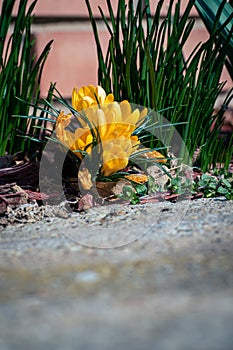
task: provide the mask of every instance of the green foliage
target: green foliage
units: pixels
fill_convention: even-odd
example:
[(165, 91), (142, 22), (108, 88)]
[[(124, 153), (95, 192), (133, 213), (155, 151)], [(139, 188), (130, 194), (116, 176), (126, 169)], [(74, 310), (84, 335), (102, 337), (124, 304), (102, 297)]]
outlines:
[(123, 187), (122, 192), (121, 194), (117, 195), (117, 197), (123, 200), (130, 201), (132, 205), (133, 204), (136, 204), (140, 202), (139, 194), (136, 192), (132, 186), (127, 185)]
[[(125, 0), (118, 0), (118, 6), (116, 16), (114, 15), (110, 0), (106, 0), (108, 7), (109, 14), (104, 14), (101, 8), (99, 8), (103, 20), (109, 33), (109, 42), (106, 54), (105, 55), (100, 43), (98, 24), (93, 15), (89, 0), (85, 0), (87, 5), (96, 43), (99, 66), (98, 71), (98, 81), (108, 93), (112, 91), (117, 101), (126, 99), (130, 102), (149, 107), (157, 111), (163, 111), (163, 116), (173, 124), (177, 124), (177, 128), (192, 158), (198, 146), (201, 150), (199, 161), (201, 167), (205, 172), (218, 158), (219, 149), (225, 148), (224, 166), (228, 167), (230, 146), (226, 149), (223, 141), (219, 139), (219, 135), (222, 123), (222, 115), (213, 116), (213, 111), (216, 100), (225, 83), (219, 83), (221, 74), (229, 48), (229, 40), (221, 41), (217, 40), (225, 25), (218, 26), (219, 18), (221, 18), (222, 6), (220, 6), (215, 14), (214, 24), (210, 37), (207, 41), (196, 46), (187, 58), (183, 56), (183, 51), (194, 25), (195, 20), (188, 17), (196, 0), (190, 0), (182, 16), (180, 6), (181, 0), (177, 0), (174, 9), (174, 1), (170, 1), (165, 18), (161, 14), (161, 10), (164, 0), (158, 1), (155, 11), (151, 12), (149, 0), (144, 1), (144, 8), (142, 0), (138, 0), (138, 5), (135, 9), (133, 0), (129, 0), (126, 5)], [(159, 147), (156, 138), (150, 147), (154, 148)], [(210, 130), (214, 120), (215, 122), (212, 132)]]
[(117, 196), (117, 197), (127, 201), (130, 201), (132, 205), (133, 204), (136, 204), (140, 202), (140, 198), (148, 193), (148, 188), (145, 184), (141, 184), (135, 183), (132, 181), (132, 185), (125, 185), (122, 190), (122, 193), (118, 195)]
[(178, 194), (191, 193), (194, 195), (198, 193), (202, 193), (204, 198), (210, 198), (222, 196), (229, 200), (233, 200), (233, 173), (225, 171), (220, 171), (219, 169), (212, 172), (211, 174), (205, 173), (198, 177), (194, 180), (180, 176), (173, 177), (169, 182), (167, 188), (171, 193)]
[(148, 194), (151, 195), (157, 192), (161, 192), (165, 189), (163, 187), (158, 185), (155, 180), (152, 176), (148, 176)]
[[(28, 152), (28, 155), (31, 156), (36, 151), (39, 158), (42, 156), (42, 153), (47, 142), (48, 138), (50, 138), (55, 128), (56, 119), (60, 112), (60, 111), (55, 108), (51, 102), (54, 98), (55, 84), (51, 84), (45, 99), (41, 99), (37, 98), (35, 103), (31, 103), (25, 100), (20, 100), (23, 105), (31, 106), (33, 110), (29, 113), (24, 115), (14, 115), (11, 117), (26, 121), (26, 125), (31, 127), (21, 132), (16, 135), (25, 141), (22, 144)], [(54, 139), (55, 142), (59, 143), (57, 139)], [(19, 124), (22, 125), (22, 122)]]
[(192, 186), (192, 180), (185, 177), (185, 178), (179, 175), (175, 177), (173, 177), (170, 181), (170, 182), (167, 187), (173, 194), (186, 194), (184, 193), (190, 194), (190, 193)]
[[(32, 134), (36, 133), (32, 126), (31, 120), (27, 118), (14, 118), (13, 115), (22, 115), (29, 116), (30, 104), (34, 103), (34, 113), (37, 107), (37, 100), (40, 94), (40, 84), (43, 67), (50, 49), (52, 41), (47, 44), (43, 51), (37, 59), (33, 53), (34, 43), (33, 37), (31, 33), (32, 13), (36, 4), (37, 0), (33, 1), (29, 7), (29, 0), (20, 0), (15, 19), (13, 19), (13, 10), (16, 0), (3, 0), (2, 4), (0, 22), (0, 155), (4, 155), (6, 151), (10, 154), (28, 149), (32, 150), (29, 139), (17, 137), (17, 133), (26, 134)], [(37, 124), (42, 126), (44, 122), (42, 121)]]
[(231, 173), (226, 173), (219, 176), (214, 176), (206, 174), (203, 174), (200, 179), (194, 183), (194, 190), (199, 192), (203, 192), (204, 197), (208, 198), (221, 196), (225, 196), (227, 200), (232, 200), (233, 198), (233, 174)]
[[(215, 37), (216, 43), (228, 43), (228, 50), (225, 64), (227, 68), (232, 79), (233, 79), (233, 40), (232, 29), (233, 9), (232, 5), (225, 0), (213, 0), (209, 1), (201, 0), (196, 0), (195, 5), (201, 18), (202, 18), (210, 34), (214, 30), (218, 29), (218, 35)], [(218, 22), (215, 21), (216, 15), (217, 17), (220, 8), (222, 9), (221, 14)]]
[(117, 197), (135, 204), (139, 203), (142, 196), (165, 192), (172, 194), (184, 195), (186, 197), (202, 193), (204, 198), (211, 198), (223, 196), (228, 200), (233, 200), (233, 173), (217, 169), (210, 174), (203, 174), (199, 177), (194, 180), (185, 176), (182, 172), (175, 176), (168, 179), (167, 183), (163, 189), (160, 188), (154, 179), (150, 177), (147, 184), (141, 184), (133, 183), (129, 185), (124, 186), (121, 194), (117, 196)]

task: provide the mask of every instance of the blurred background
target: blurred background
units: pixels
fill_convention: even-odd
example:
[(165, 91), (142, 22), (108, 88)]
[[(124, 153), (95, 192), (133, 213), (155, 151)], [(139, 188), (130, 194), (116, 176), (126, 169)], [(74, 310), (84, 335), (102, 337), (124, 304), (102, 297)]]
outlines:
[[(59, 90), (65, 98), (70, 98), (72, 90), (74, 86), (80, 87), (84, 85), (93, 84), (97, 84), (97, 72), (98, 66), (95, 41), (90, 23), (85, 0), (38, 0), (34, 13), (35, 15), (32, 30), (35, 40), (35, 53), (39, 55), (42, 51), (45, 45), (52, 39), (54, 40), (51, 51), (45, 65), (42, 78), (42, 94), (46, 96), (50, 83), (56, 83)], [(188, 55), (197, 43), (205, 41), (208, 37), (208, 33), (202, 21), (199, 17), (194, 7), (189, 16), (196, 19), (195, 26), (186, 45), (184, 54)], [(90, 0), (94, 17), (99, 18), (98, 25), (102, 46), (107, 48), (109, 36), (105, 26), (101, 20), (101, 16), (98, 6), (102, 8), (104, 13), (108, 15), (106, 0)], [(222, 76), (222, 81), (228, 80), (222, 95), (232, 86), (232, 82), (228, 72), (224, 70)], [(158, 0), (150, 0), (152, 13), (156, 7)], [(111, 0), (114, 11), (116, 12), (118, 0)], [(186, 7), (188, 0), (181, 0), (182, 8)], [(169, 1), (165, 1), (164, 12), (164, 17), (166, 13), (166, 7)], [(220, 104), (223, 96), (220, 97), (216, 104)], [(17, 12), (18, 0), (15, 7), (15, 15)], [(29, 0), (29, 4), (33, 2)], [(0, 1), (1, 6), (2, 0)]]

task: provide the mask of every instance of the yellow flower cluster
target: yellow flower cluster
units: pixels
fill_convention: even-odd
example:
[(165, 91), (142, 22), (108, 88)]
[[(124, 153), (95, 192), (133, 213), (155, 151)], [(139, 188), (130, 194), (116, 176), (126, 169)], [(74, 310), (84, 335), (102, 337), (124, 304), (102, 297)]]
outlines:
[[(103, 164), (101, 170), (103, 175), (108, 176), (126, 167), (128, 163), (129, 157), (136, 149), (140, 143), (137, 136), (131, 136), (136, 127), (138, 120), (146, 115), (148, 109), (145, 109), (140, 113), (138, 109), (132, 111), (131, 107), (128, 101), (116, 102), (112, 94), (107, 95), (102, 87), (89, 85), (80, 89), (74, 88), (72, 96), (72, 107), (78, 111), (84, 110), (85, 117), (76, 116), (81, 126), (77, 128), (73, 133), (65, 128), (71, 123), (71, 114), (66, 115), (62, 111), (57, 119), (56, 128), (56, 135), (61, 142), (72, 151), (84, 151), (91, 155), (93, 144), (93, 133), (98, 132), (98, 136), (101, 141), (102, 159)], [(82, 153), (76, 153), (76, 154), (82, 159)]]
[[(76, 116), (79, 126), (72, 132), (66, 129), (70, 124), (73, 117), (69, 114), (65, 115), (62, 111), (57, 119), (56, 128), (56, 134), (59, 141), (72, 151), (82, 160), (84, 151), (91, 156), (97, 139), (101, 144), (99, 148), (102, 162), (101, 173), (106, 176), (112, 175), (118, 171), (124, 169), (128, 164), (130, 155), (136, 151), (140, 143), (137, 136), (131, 136), (134, 130), (138, 121), (147, 115), (147, 108), (143, 109), (141, 113), (138, 109), (132, 110), (130, 103), (125, 100), (119, 103), (115, 101), (113, 94), (106, 95), (106, 93), (102, 87), (90, 85), (80, 89), (74, 88), (72, 95), (72, 107), (78, 112)], [(164, 157), (157, 151), (157, 157), (162, 159)]]

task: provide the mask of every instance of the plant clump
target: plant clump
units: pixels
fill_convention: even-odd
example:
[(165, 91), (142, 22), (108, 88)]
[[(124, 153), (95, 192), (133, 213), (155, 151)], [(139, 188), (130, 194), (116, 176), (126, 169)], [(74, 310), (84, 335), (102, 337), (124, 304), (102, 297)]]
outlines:
[[(64, 163), (61, 175), (64, 191), (79, 198), (79, 209), (89, 207), (99, 200), (124, 200), (134, 204), (147, 200), (149, 196), (155, 200), (185, 198), (194, 198), (200, 196), (211, 197), (223, 194), (227, 199), (232, 199), (232, 176), (225, 173), (216, 175), (213, 170), (218, 166), (223, 173), (228, 169), (232, 156), (232, 138), (227, 145), (220, 136), (225, 110), (232, 100), (233, 94), (230, 90), (219, 112), (214, 114), (214, 105), (225, 84), (220, 79), (223, 67), (227, 59), (229, 70), (231, 66), (227, 49), (232, 46), (232, 35), (233, 29), (230, 23), (231, 15), (223, 21), (224, 1), (219, 5), (211, 22), (212, 26), (208, 40), (195, 46), (189, 56), (185, 57), (183, 51), (194, 26), (195, 19), (189, 17), (196, 0), (190, 0), (181, 15), (181, 0), (168, 2), (166, 17), (161, 14), (165, 1), (160, 0), (155, 9), (151, 9), (150, 0), (138, 0), (136, 8), (133, 0), (118, 0), (117, 11), (115, 15), (110, 0), (106, 0), (109, 12), (107, 16), (99, 7), (102, 20), (109, 33), (109, 40), (106, 56), (102, 49), (99, 38), (98, 23), (93, 15), (89, 0), (85, 0), (87, 5), (97, 47), (98, 61), (98, 86), (90, 85), (79, 88), (74, 86), (70, 105), (62, 96), (52, 83), (47, 99), (40, 101), (36, 98), (33, 115), (29, 116), (27, 111), (18, 113), (17, 121), (23, 120), (31, 128), (24, 132), (26, 140), (37, 142), (42, 158), (48, 143), (55, 145), (54, 160), (59, 152)], [(36, 66), (41, 74), (49, 45)], [(61, 110), (53, 105), (52, 99), (62, 105)], [(203, 2), (198, 0), (198, 11), (203, 10)], [(52, 173), (54, 177), (58, 167), (54, 166)], [(25, 96), (18, 95), (20, 103)], [(196, 175), (196, 168), (200, 172), (200, 176)]]
[(167, 163), (166, 157), (157, 150), (144, 147), (140, 140), (140, 134), (137, 134), (137, 129), (142, 126), (146, 117), (148, 117), (148, 109), (133, 108), (127, 100), (119, 102), (114, 101), (113, 94), (106, 95), (106, 93), (102, 87), (89, 85), (79, 89), (75, 88), (72, 95), (72, 104), (71, 108), (72, 113), (65, 114), (62, 110), (57, 117), (55, 126), (56, 138), (67, 150), (71, 151), (78, 167), (80, 166), (78, 178), (83, 189), (91, 189), (91, 180), (106, 180), (114, 176), (114, 178), (123, 176), (127, 179), (135, 183), (143, 183), (148, 181), (147, 175), (141, 173), (138, 167), (136, 174), (129, 174), (133, 165), (132, 158), (140, 154), (145, 161), (148, 159), (160, 163)]

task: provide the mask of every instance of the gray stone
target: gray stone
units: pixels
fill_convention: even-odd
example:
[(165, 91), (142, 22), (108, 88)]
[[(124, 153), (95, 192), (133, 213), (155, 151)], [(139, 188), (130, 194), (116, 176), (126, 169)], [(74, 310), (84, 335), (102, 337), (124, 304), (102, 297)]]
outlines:
[[(233, 201), (209, 199), (200, 199), (195, 201), (171, 203), (166, 202), (133, 206), (115, 205), (93, 208), (84, 213), (72, 213), (65, 218), (55, 216), (32, 223), (6, 227), (0, 234), (1, 249), (0, 254), (0, 311), (1, 315), (0, 332), (0, 350), (68, 350), (72, 349), (115, 350), (122, 349), (133, 350), (231, 350), (233, 342), (232, 326), (233, 322)], [(101, 246), (101, 250), (90, 246), (95, 244)]]

